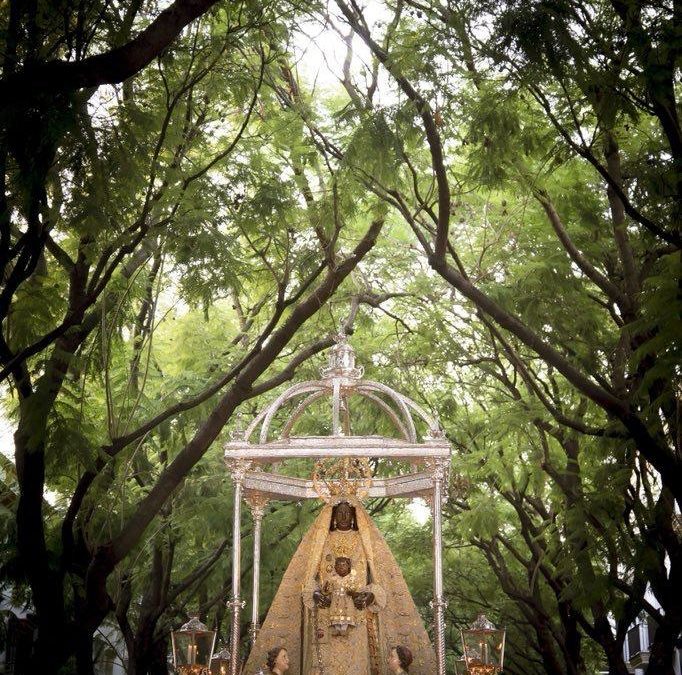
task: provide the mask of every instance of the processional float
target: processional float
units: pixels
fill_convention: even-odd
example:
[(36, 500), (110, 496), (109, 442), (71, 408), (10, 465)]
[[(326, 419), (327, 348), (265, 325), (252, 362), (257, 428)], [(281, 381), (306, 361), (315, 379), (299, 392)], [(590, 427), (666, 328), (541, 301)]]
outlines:
[[(231, 652), (230, 675), (238, 675), (240, 666), (239, 652), (241, 611), (245, 605), (241, 593), (241, 518), (242, 500), (249, 505), (253, 520), (253, 577), (250, 637), (253, 646), (259, 631), (259, 591), (261, 526), (266, 506), (271, 500), (294, 501), (319, 498), (324, 486), (325, 461), (355, 469), (345, 473), (349, 482), (363, 482), (365, 498), (424, 498), (431, 505), (433, 530), (433, 614), (437, 675), (445, 675), (445, 647), (442, 548), (442, 504), (446, 497), (451, 455), (451, 447), (437, 421), (413, 401), (384, 384), (363, 379), (363, 368), (355, 365), (355, 353), (342, 334), (329, 352), (329, 365), (321, 370), (321, 379), (292, 385), (257, 415), (245, 431), (237, 431), (225, 446), (225, 461), (234, 484), (232, 590), (228, 606), (231, 611)], [(352, 435), (349, 401), (350, 397), (361, 397), (384, 413), (394, 426), (398, 437)], [(296, 423), (311, 405), (324, 398), (331, 399), (331, 435), (320, 437), (292, 435)], [(407, 473), (386, 477), (368, 477), (356, 471), (371, 459), (408, 463), (412, 468)], [(308, 479), (287, 476), (264, 468), (289, 459), (309, 459), (317, 461), (315, 473)], [(291, 403), (294, 407), (276, 438), (270, 438), (276, 414)], [(417, 427), (426, 429), (421, 435)]]

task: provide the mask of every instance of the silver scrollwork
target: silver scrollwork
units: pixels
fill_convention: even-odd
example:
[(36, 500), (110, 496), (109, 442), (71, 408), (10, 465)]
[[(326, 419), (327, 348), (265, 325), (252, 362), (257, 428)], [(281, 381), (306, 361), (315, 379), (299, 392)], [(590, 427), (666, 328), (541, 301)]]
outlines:
[(251, 490), (246, 491), (244, 499), (250, 508), (254, 521), (259, 521), (263, 518), (269, 502), (268, 496), (256, 491)]
[(447, 481), (449, 474), (450, 466), (450, 462), (449, 458), (437, 457), (432, 458), (428, 458), (424, 460), (425, 465), (431, 476), (434, 481), (438, 480), (444, 483)]
[(443, 610), (447, 609), (448, 605), (447, 599), (446, 601), (444, 597), (439, 597), (441, 598), (434, 599), (429, 602), (429, 607), (433, 610), (439, 608)]
[(250, 460), (242, 459), (233, 459), (227, 461), (227, 466), (233, 481), (240, 484), (242, 483), (246, 475), (251, 468), (252, 463)]
[(226, 607), (232, 610), (237, 609), (243, 609), (245, 606), (245, 600), (238, 598), (233, 597), (226, 602)]

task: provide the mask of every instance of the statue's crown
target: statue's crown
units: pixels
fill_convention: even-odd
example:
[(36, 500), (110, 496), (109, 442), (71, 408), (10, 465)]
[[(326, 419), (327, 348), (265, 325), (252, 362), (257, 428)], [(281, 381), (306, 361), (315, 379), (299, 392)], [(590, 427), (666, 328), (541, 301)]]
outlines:
[(372, 482), (372, 470), (367, 458), (346, 458), (337, 459), (323, 459), (316, 462), (312, 475), (313, 487), (320, 498), (328, 503), (335, 504), (339, 503), (347, 498), (362, 499), (367, 496)]

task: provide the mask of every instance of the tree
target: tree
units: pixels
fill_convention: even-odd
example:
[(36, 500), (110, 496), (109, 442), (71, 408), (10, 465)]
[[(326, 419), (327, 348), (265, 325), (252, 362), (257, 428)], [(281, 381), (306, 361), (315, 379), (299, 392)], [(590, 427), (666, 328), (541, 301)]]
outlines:
[[(658, 500), (658, 542), (673, 566), (666, 578), (668, 592), (677, 587), (679, 543), (673, 533), (674, 501), (680, 502), (675, 402), (672, 326), (677, 324), (677, 311), (657, 312), (664, 297), (679, 304), (675, 274), (679, 260), (679, 238), (675, 230), (679, 194), (669, 188), (676, 179), (674, 118), (665, 84), (673, 71), (666, 48), (672, 16), (666, 6), (650, 17), (661, 50), (642, 52), (643, 14), (606, 4), (546, 6), (542, 3), (459, 10), (443, 5), (400, 4), (379, 38), (357, 5), (337, 2), (343, 18), (392, 77), (397, 95), (407, 100), (404, 118), (396, 117), (394, 137), (408, 137), (400, 121), (419, 122), (424, 135), (402, 153), (405, 178), (393, 181), (367, 171), (366, 181), (408, 221), (434, 271), (472, 302), (478, 311), (537, 355), (545, 367), (559, 373), (577, 392), (602, 410), (605, 417), (593, 428), (565, 414), (542, 392), (532, 370), (523, 373), (526, 385), (534, 389), (557, 423), (588, 435), (624, 437), (656, 472), (662, 487)], [(582, 353), (564, 342), (564, 332), (545, 318), (542, 322), (500, 292), (500, 284), (481, 283), (463, 263), (461, 236), (451, 223), (453, 203), (450, 184), (454, 178), (455, 152), (442, 138), (443, 112), (428, 101), (435, 93), (446, 76), (439, 64), (452, 64), (452, 53), (461, 55), (472, 85), (459, 91), (460, 100), (474, 99), (461, 120), (469, 127), (463, 143), (474, 146), (465, 155), (478, 183), (493, 188), (513, 183), (537, 200), (564, 254), (585, 285), (578, 296), (597, 304), (613, 324), (611, 342), (600, 359), (602, 334)], [(597, 175), (586, 175), (585, 191), (602, 178), (601, 201), (608, 204), (613, 241), (601, 240), (601, 219), (593, 212), (591, 234), (602, 250), (592, 259), (575, 244), (551, 196), (552, 175), (561, 165), (579, 167), (584, 160)], [(666, 604), (667, 593), (661, 599), (666, 612), (651, 668), (672, 668), (672, 638), (680, 629), (678, 606)], [(636, 172), (650, 152), (672, 152), (673, 163), (656, 166), (657, 189), (638, 189), (653, 178), (650, 171)], [(641, 176), (640, 184), (626, 178), (618, 139), (627, 137), (628, 169)], [(485, 40), (474, 40), (473, 22), (492, 27)], [(547, 164), (547, 128), (555, 132), (556, 151)], [(663, 52), (661, 92), (657, 88), (653, 65)], [(523, 31), (530, 25), (542, 27), (540, 42)], [(425, 39), (420, 41), (421, 53), (414, 54), (416, 23)], [(639, 227), (634, 244), (626, 227), (628, 218)], [(427, 181), (421, 176), (427, 156), (433, 173)], [(603, 148), (605, 163), (597, 158), (596, 147)], [(520, 142), (526, 151), (523, 158), (516, 151)], [(655, 223), (646, 213), (657, 213)]]
[[(99, 118), (89, 92), (74, 91), (81, 86), (99, 84), (87, 75), (101, 72), (103, 59), (112, 64), (111, 83), (135, 71), (129, 57), (142, 68), (154, 54), (147, 49), (156, 29), (171, 38), (170, 23), (178, 30), (211, 3), (177, 3), (152, 22), (133, 47), (88, 60), (87, 49), (123, 39), (118, 30), (131, 29), (140, 5), (130, 8), (132, 15), (118, 16), (116, 6), (102, 30), (98, 12), (81, 16), (74, 29), (70, 9), (46, 8), (45, 18), (10, 7), (10, 58), (5, 60), (5, 83), (27, 115), (9, 111), (4, 118), (4, 244), (10, 260), (4, 283), (3, 362), (16, 396), (15, 453), (18, 479), (17, 548), (39, 625), (35, 661), (56, 670), (74, 653), (79, 673), (92, 671), (92, 633), (113, 608), (106, 581), (122, 561), (135, 550), (151, 522), (219, 434), (238, 405), (291, 377), (300, 363), (330, 343), (328, 338), (311, 342), (285, 357), (286, 366), (258, 380), (291, 342), (299, 328), (317, 312), (373, 246), (384, 219), (378, 211), (346, 228), (340, 216), (329, 232), (331, 243), (322, 250), (297, 240), (289, 225), (297, 205), (276, 198), (284, 186), (277, 178), (267, 184), (278, 163), (268, 162), (253, 114), (267, 61), (277, 52), (277, 24), (271, 22), (270, 42), (258, 33), (252, 40), (245, 29), (264, 24), (263, 11), (240, 5), (224, 9), (184, 33), (181, 42), (119, 90), (111, 101), (100, 100), (110, 116)], [(159, 367), (151, 347), (159, 316), (159, 292), (182, 272), (186, 302), (207, 301), (219, 291), (232, 293), (240, 327), (229, 350), (192, 382), (168, 391), (147, 387), (149, 374)], [(22, 82), (62, 72), (63, 106), (22, 98)], [(174, 418), (191, 410), (200, 415), (172, 456), (161, 445)], [(43, 496), (46, 486), (57, 486), (70, 497), (53, 521), (44, 513)], [(117, 508), (103, 510), (99, 501), (124, 482), (138, 485)], [(67, 53), (73, 40), (73, 64), (42, 64), (53, 42)], [(216, 137), (209, 132), (226, 104), (239, 111)], [(239, 161), (227, 165), (250, 123), (254, 135)], [(209, 232), (230, 246), (206, 248)], [(225, 180), (244, 185), (243, 191), (224, 189)], [(203, 265), (218, 263), (215, 275), (208, 279)], [(29, 143), (17, 147), (18, 123)], [(96, 526), (107, 525), (95, 539), (88, 536)], [(264, 217), (272, 225), (269, 233), (259, 228)], [(157, 51), (170, 43), (157, 35)], [(256, 264), (239, 267), (241, 256)], [(27, 65), (17, 71), (18, 55)], [(260, 184), (254, 177), (260, 160)], [(351, 252), (339, 253), (341, 243)]]
[[(16, 484), (6, 481), (17, 524), (6, 528), (5, 578), (25, 587), (40, 622), (37, 656), (56, 653), (53, 670), (75, 658), (79, 673), (92, 672), (92, 635), (113, 613), (123, 633), (135, 673), (163, 669), (167, 630), (192, 605), (220, 630), (228, 569), (224, 558), (227, 485), (217, 478), (220, 444), (237, 409), (254, 412), (266, 394), (309, 371), (339, 325), (362, 333), (360, 360), (437, 412), (458, 451), (457, 466), (467, 487), (449, 505), (446, 538), (448, 564), (473, 570), (449, 580), (452, 625), (463, 625), (479, 606), (510, 626), (509, 672), (585, 673), (604, 657), (612, 673), (623, 673), (622, 644), (631, 619), (643, 610), (658, 622), (649, 672), (670, 672), (674, 641), (682, 625), (679, 603), (680, 543), (674, 528), (679, 503), (679, 123), (673, 85), (678, 68), (673, 7), (612, 2), (428, 3), (411, 0), (384, 5), (376, 22), (355, 2), (337, 1), (338, 9), (178, 0), (158, 14), (144, 3), (10, 6), (4, 8), (2, 158), (0, 380), (7, 382), (6, 406), (16, 421)], [(291, 48), (301, 21), (313, 19), (336, 31), (348, 49), (340, 77), (343, 91), (327, 97), (298, 77)], [(395, 546), (402, 550), (419, 605), (428, 617), (423, 558), (412, 552), (414, 540), (425, 537), (404, 510), (376, 505)], [(284, 544), (264, 557), (266, 602), (310, 516), (274, 506), (267, 519)], [(364, 411), (360, 424), (385, 433), (386, 423)], [(353, 55), (360, 46), (369, 54), (365, 67)], [(648, 584), (663, 609), (647, 603)]]

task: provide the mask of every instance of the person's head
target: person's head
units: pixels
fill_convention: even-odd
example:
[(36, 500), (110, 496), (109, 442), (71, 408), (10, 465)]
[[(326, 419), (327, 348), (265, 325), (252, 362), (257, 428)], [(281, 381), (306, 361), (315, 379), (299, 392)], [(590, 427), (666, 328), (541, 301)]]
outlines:
[(392, 671), (397, 673), (401, 669), (409, 673), (409, 667), (414, 659), (411, 652), (406, 646), (399, 645), (392, 649), (389, 659), (389, 666)]
[(344, 577), (350, 573), (352, 568), (352, 564), (350, 559), (346, 557), (337, 557), (335, 560), (335, 570), (337, 575)]
[(280, 645), (269, 650), (267, 654), (267, 666), (270, 671), (278, 671), (281, 673), (285, 673), (289, 668), (289, 662), (287, 650)]
[(353, 506), (344, 500), (333, 508), (331, 530), (339, 529), (343, 531), (352, 529), (357, 530), (356, 514)]

